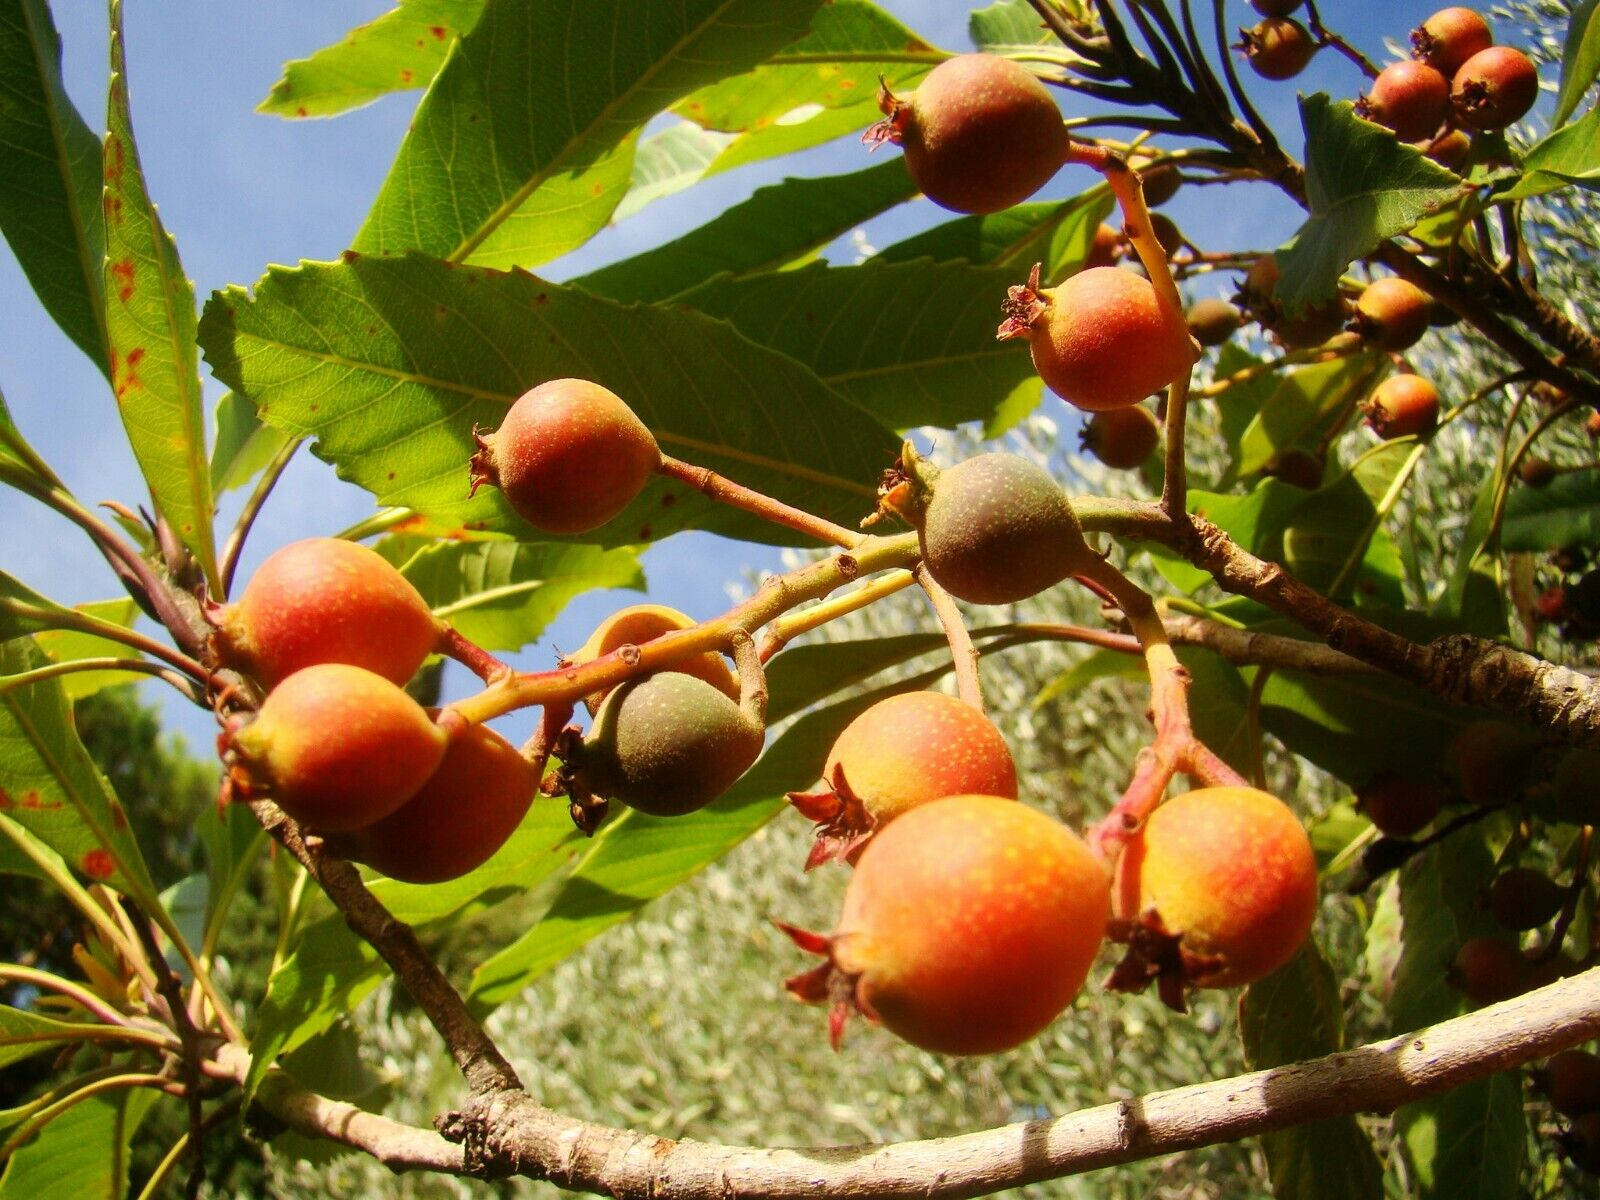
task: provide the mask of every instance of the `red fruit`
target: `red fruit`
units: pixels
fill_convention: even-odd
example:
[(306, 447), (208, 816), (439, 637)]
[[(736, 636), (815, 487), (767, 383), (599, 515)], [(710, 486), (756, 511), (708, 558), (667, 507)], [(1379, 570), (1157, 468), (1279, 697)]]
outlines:
[(1450, 110), (1450, 83), (1441, 72), (1423, 62), (1404, 60), (1385, 67), (1373, 82), (1367, 94), (1357, 102), (1356, 111), (1360, 116), (1391, 129), (1401, 141), (1414, 142), (1430, 137), (1444, 122)]
[(320, 832), (340, 832), (367, 826), (389, 815), (419, 791), (442, 762), (449, 738), (420, 705), (395, 684), (361, 667), (331, 663), (310, 666), (287, 677), (270, 693), (252, 722), (224, 732), (222, 743), (235, 781), (247, 795), (266, 795), (294, 819)]
[(1010, 287), (1004, 307), (1006, 318), (996, 334), (1001, 339), (1028, 336), (1036, 370), (1047, 385), (1073, 405), (1092, 413), (1131, 406), (1190, 372), (1196, 351), (1180, 313), (1164, 314), (1153, 286), (1141, 276), (1118, 268), (1090, 268), (1069, 277), (1056, 289), (1041, 289), (1037, 263), (1026, 285)]
[(1242, 315), (1235, 306), (1220, 298), (1208, 297), (1197, 300), (1185, 311), (1185, 323), (1192, 337), (1203, 347), (1212, 347), (1220, 345), (1227, 341), (1242, 323)]
[(1267, 17), (1248, 30), (1240, 29), (1241, 49), (1253, 70), (1263, 78), (1278, 81), (1292, 78), (1304, 69), (1318, 48), (1316, 42), (1304, 27), (1292, 19)]
[(804, 816), (819, 823), (816, 844), (806, 865), (808, 870), (830, 859), (855, 860), (875, 832), (913, 807), (952, 795), (979, 794), (1016, 799), (1017, 779), (1012, 757), (1002, 735), (978, 709), (944, 693), (921, 691), (892, 696), (869, 707), (840, 732), (822, 770), (823, 790), (812, 794), (791, 793), (788, 798)]
[(1518, 464), (1517, 474), (1520, 481), (1530, 487), (1541, 488), (1547, 486), (1558, 476), (1559, 470), (1555, 465), (1547, 460), (1533, 456), (1527, 456)]
[(1081, 839), (1066, 826), (1008, 798), (972, 795), (945, 798), (916, 807), (882, 830), (867, 848), (849, 882), (839, 926), (831, 938), (788, 930), (800, 947), (830, 958), (824, 965), (789, 980), (786, 986), (799, 1000), (830, 1003), (830, 1033), (836, 1047), (849, 1012), (856, 1009), (918, 1047), (949, 1054), (990, 1054), (1018, 1046), (1048, 1026), (1079, 992), (1105, 933), (1109, 904), (1105, 872)]
[(998, 452), (977, 455), (942, 471), (915, 457), (909, 450), (901, 457), (913, 473), (915, 492), (910, 517), (918, 528), (924, 563), (936, 581), (958, 598), (980, 604), (1010, 603), (1030, 597), (1077, 572), (1090, 553), (1065, 491), (1046, 470), (1016, 455)]
[(1070, 140), (1055, 101), (1037, 77), (1016, 62), (993, 55), (976, 53), (955, 56), (939, 64), (925, 77), (909, 99), (900, 99), (883, 87), (878, 101), (886, 119), (870, 128), (862, 139), (873, 147), (887, 140), (902, 145), (908, 172), (920, 190), (941, 207), (964, 213), (993, 213), (1023, 201), (1045, 184), (1064, 163)]
[(1443, 799), (1442, 790), (1434, 780), (1403, 775), (1397, 772), (1385, 771), (1376, 776), (1357, 792), (1358, 806), (1378, 830), (1386, 836), (1400, 838), (1410, 837), (1428, 825), (1439, 812)]
[(1428, 294), (1406, 280), (1391, 276), (1378, 279), (1368, 284), (1356, 301), (1355, 329), (1368, 341), (1381, 349), (1399, 351), (1414, 345), (1428, 331), (1432, 302)]
[(1114, 915), (1121, 927), (1113, 935), (1130, 941), (1128, 956), (1113, 975), (1113, 988), (1136, 991), (1155, 978), (1165, 1001), (1181, 1008), (1183, 986), (1224, 987), (1244, 985), (1266, 976), (1292, 958), (1308, 935), (1318, 902), (1315, 856), (1300, 820), (1278, 798), (1247, 787), (1213, 787), (1182, 794), (1159, 806), (1127, 846), (1117, 865), (1113, 893)]
[(1090, 248), (1081, 269), (1112, 266), (1121, 255), (1125, 242), (1122, 230), (1102, 222), (1097, 227), (1091, 242)]
[(1568, 609), (1568, 598), (1564, 587), (1557, 585), (1544, 590), (1535, 600), (1533, 608), (1534, 613), (1539, 620), (1545, 622), (1559, 622), (1566, 617)]
[(528, 762), (507, 740), (485, 726), (472, 726), (452, 737), (441, 763), (418, 792), (387, 817), (341, 837), (336, 844), (339, 853), (373, 867), (389, 877), (409, 883), (428, 884), (459, 878), (487, 861), (516, 830), (532, 801), (538, 782)]
[(1552, 920), (1560, 909), (1565, 898), (1565, 891), (1546, 873), (1532, 868), (1520, 867), (1501, 872), (1492, 882), (1489, 889), (1489, 904), (1497, 923), (1503, 928), (1519, 932), (1534, 929)]
[(499, 429), (485, 436), (474, 432), (479, 448), (470, 461), (472, 490), (486, 483), (499, 487), (512, 507), (530, 524), (544, 533), (581, 534), (609, 522), (639, 494), (660, 463), (660, 450), (653, 435), (626, 404), (607, 388), (583, 379), (555, 379), (539, 385), (516, 400)]
[(1433, 67), (1447, 77), (1451, 77), (1469, 58), (1492, 45), (1492, 33), (1485, 19), (1474, 9), (1460, 6), (1441, 9), (1425, 20), (1410, 36), (1414, 57)]
[(1510, 998), (1528, 989), (1533, 966), (1522, 953), (1515, 942), (1501, 937), (1481, 936), (1469, 939), (1462, 944), (1446, 974), (1446, 981), (1476, 1005), (1482, 1006)]
[[(666, 633), (688, 629), (697, 623), (679, 610), (656, 604), (642, 604), (627, 607), (613, 614), (602, 622), (581, 648), (564, 658), (564, 663), (575, 665), (592, 661), (627, 645), (640, 645)], [(702, 679), (736, 701), (740, 694), (739, 681), (723, 656), (715, 651), (705, 651), (674, 662), (669, 669)], [(583, 698), (591, 712), (597, 709), (611, 688), (603, 688)]]
[(1571, 1118), (1579, 1117), (1586, 1113), (1600, 1112), (1600, 1056), (1585, 1050), (1573, 1049), (1560, 1052), (1550, 1059), (1541, 1073), (1545, 1091), (1553, 1108), (1562, 1115)]
[(1369, 424), (1380, 437), (1387, 439), (1423, 434), (1433, 429), (1437, 422), (1439, 406), (1438, 392), (1430, 381), (1413, 374), (1401, 373), (1385, 378), (1362, 406), (1362, 411)]
[(1141, 404), (1127, 408), (1098, 413), (1092, 416), (1080, 433), (1082, 446), (1108, 467), (1119, 469), (1131, 469), (1141, 466), (1155, 450), (1160, 440), (1161, 427), (1155, 416)]
[(361, 544), (334, 538), (310, 538), (287, 545), (268, 557), (250, 580), (237, 602), (221, 608), (211, 643), (221, 664), (249, 674), (269, 689), (303, 667), (330, 661), (360, 666), (400, 685), (410, 678), (439, 641), (440, 626), (417, 590), (383, 557)]
[(1584, 428), (1587, 435), (1592, 439), (1600, 439), (1600, 410), (1591, 414), (1586, 418)]
[(1491, 46), (1468, 59), (1456, 72), (1452, 81), (1451, 101), (1458, 119), (1463, 124), (1480, 131), (1500, 130), (1519, 119), (1531, 109), (1538, 93), (1538, 71), (1527, 55), (1511, 47)]

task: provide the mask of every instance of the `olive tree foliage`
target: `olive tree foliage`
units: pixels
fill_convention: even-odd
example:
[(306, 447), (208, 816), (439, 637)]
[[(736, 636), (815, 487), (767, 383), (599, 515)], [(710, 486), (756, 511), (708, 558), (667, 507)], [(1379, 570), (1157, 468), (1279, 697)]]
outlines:
[[(1017, 1185), (1065, 1195), (1561, 1195), (1589, 1185), (1561, 1159), (1559, 1123), (1515, 1069), (1600, 1033), (1593, 964), (1592, 797), (1557, 794), (1563, 762), (1600, 746), (1600, 698), (1581, 671), (1600, 626), (1583, 604), (1600, 481), (1584, 419), (1600, 405), (1594, 252), (1596, 6), (1548, 3), (1495, 13), (1499, 40), (1532, 48), (1553, 96), (1449, 171), (1354, 114), (1345, 97), (1302, 96), (1302, 130), (1268, 128), (1228, 43), (1234, 6), (999, 1), (971, 14), (976, 46), (1030, 63), (1072, 103), (1076, 194), (942, 223), (854, 262), (818, 263), (843, 234), (914, 198), (901, 160), (887, 153), (844, 175), (774, 182), (685, 237), (569, 280), (538, 273), (605, 227), (721, 171), (855, 134), (878, 118), (877, 83), (905, 93), (948, 54), (867, 0), (603, 4), (532, 0), (411, 0), (286, 71), (262, 108), (286, 120), (328, 115), (410, 85), (428, 89), (351, 249), (196, 298), (141, 175), (115, 0), (107, 112), (84, 117), (67, 101), (45, 0), (2, 0), (0, 50), (12, 105), (0, 111), (0, 225), (45, 309), (100, 368), (150, 490), (151, 515), (74, 496), (25, 440), (39, 397), (0, 411), (0, 481), (72, 521), (106, 556), (108, 603), (67, 608), (0, 574), (0, 870), (58, 894), (77, 922), (72, 960), (1, 966), (0, 1066), (53, 1054), (51, 1070), (0, 1114), (0, 1197), (106, 1196), (226, 1187), (205, 1149), (242, 1128), (266, 1144), (276, 1191), (517, 1194), (558, 1184), (625, 1195), (977, 1194)], [(153, 676), (197, 704), (236, 714), (256, 701), (211, 655), (203, 601), (223, 602), (256, 514), (304, 444), (375, 498), (373, 517), (337, 534), (372, 542), (487, 661), (530, 644), (578, 591), (637, 582), (639, 549), (689, 527), (797, 551), (790, 569), (702, 628), (722, 648), (759, 612), (772, 653), (769, 746), (752, 771), (709, 809), (671, 821), (622, 812), (586, 840), (558, 802), (539, 801), (502, 851), (461, 880), (421, 887), (358, 872), (266, 802), (205, 809), (193, 822), (205, 861), (172, 884), (116, 775), (96, 767), (73, 723), (73, 701), (134, 675)], [(1082, 827), (1126, 811), (1177, 705), (1197, 744), (1291, 802), (1312, 832), (1327, 895), (1311, 946), (1244, 994), (1194, 992), (1186, 1015), (1092, 986), (1046, 1034), (1003, 1057), (945, 1060), (864, 1028), (834, 1056), (817, 1014), (778, 997), (795, 957), (768, 917), (830, 927), (845, 872), (799, 873), (808, 833), (783, 798), (814, 783), (832, 736), (875, 695), (928, 685), (980, 692), (1016, 751), (1027, 801)], [(1120, 477), (1075, 454), (1072, 416), (1035, 379), (1025, 350), (994, 340), (1001, 300), (1037, 261), (1051, 283), (1081, 267), (1104, 219), (1127, 222), (1130, 260), (1189, 296), (1229, 294), (1256, 255), (1276, 249), (1289, 312), (1391, 271), (1423, 284), (1455, 319), (1398, 356), (1346, 334), (1291, 353), (1247, 328), (1166, 395), (1164, 454)], [(1116, 611), (1071, 583), (1019, 604), (936, 621), (915, 591), (849, 610), (859, 564), (915, 565), (912, 543), (854, 533), (905, 431), (945, 463), (999, 440), (1051, 467), (1109, 560), (1160, 602), (1155, 616)], [(647, 490), (611, 524), (571, 540), (537, 537), (492, 490), (466, 491), (472, 436), (535, 382), (575, 374), (613, 386), (663, 444), (727, 485)], [(1475, 809), (1456, 792), (1430, 835), (1382, 838), (1351, 799), (1380, 770), (1448, 771), (1451, 740), (1490, 713), (1532, 729), (1539, 748), (1519, 791)], [(1461, 941), (1491, 928), (1479, 897), (1496, 871), (1515, 862), (1550, 869), (1565, 886), (1561, 915), (1522, 940), (1557, 983), (1477, 1012), (1442, 976)], [(1163, 260), (1126, 161), (1135, 150), (1178, 165), (1187, 187), (1286, 193), (1306, 215), (1241, 253), (1192, 245)], [(1439, 380), (1446, 414), (1434, 433), (1377, 444), (1356, 409), (1378, 378), (1404, 365)], [(269, 978), (235, 970), (242, 907), (265, 876), (276, 904)], [(1322, 50), (1371, 68), (1379, 35), (1307, 13)], [(516, 676), (524, 704), (560, 712), (559, 671)], [(1176, 645), (1186, 672), (1144, 679), (1152, 628)], [(785, 598), (808, 587), (833, 618), (813, 631)], [(1292, 452), (1320, 465), (1311, 488), (1278, 477)], [(218, 528), (217, 497), (248, 487), (239, 523)], [(485, 692), (438, 697), (459, 714), (488, 712)], [(229, 390), (207, 405), (200, 370)]]

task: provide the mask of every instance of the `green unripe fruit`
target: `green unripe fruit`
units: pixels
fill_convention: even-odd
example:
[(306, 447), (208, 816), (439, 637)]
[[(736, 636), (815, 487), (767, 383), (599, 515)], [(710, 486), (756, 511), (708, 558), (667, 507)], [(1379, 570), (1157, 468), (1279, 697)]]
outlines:
[(320, 832), (338, 832), (361, 828), (388, 816), (419, 791), (442, 762), (449, 738), (418, 703), (392, 682), (359, 667), (331, 663), (312, 666), (292, 674), (270, 693), (253, 721), (223, 734), (223, 748), (247, 794), (265, 794), (296, 820)]
[(939, 473), (921, 466), (927, 496), (918, 527), (924, 561), (933, 578), (957, 598), (980, 604), (1005, 604), (1028, 598), (1077, 572), (1091, 554), (1064, 489), (1042, 468), (1014, 454), (995, 452), (975, 456)]
[(1093, 414), (1080, 433), (1082, 446), (1108, 467), (1116, 469), (1133, 469), (1142, 465), (1156, 449), (1160, 441), (1161, 427), (1155, 416), (1143, 405)]
[(418, 792), (387, 817), (347, 835), (340, 851), (396, 880), (427, 885), (460, 877), (487, 861), (518, 827), (534, 796), (538, 781), (531, 767), (514, 746), (492, 729), (476, 724), (453, 736), (441, 763)]
[(699, 810), (725, 792), (760, 755), (764, 738), (763, 724), (709, 682), (680, 672), (666, 671), (629, 681), (607, 694), (571, 766), (574, 776), (586, 791), (656, 816), (676, 816)]
[(1190, 334), (1202, 347), (1214, 347), (1225, 343), (1242, 324), (1242, 315), (1233, 304), (1216, 297), (1206, 297), (1196, 301), (1186, 310), (1185, 321)]
[(499, 429), (489, 435), (474, 434), (479, 446), (470, 463), (472, 490), (487, 483), (500, 488), (519, 515), (538, 530), (556, 534), (582, 534), (609, 522), (641, 492), (662, 460), (658, 444), (648, 428), (616, 394), (592, 381), (571, 378), (547, 381), (524, 394), (511, 407)]
[(1142, 191), (1146, 204), (1151, 207), (1157, 207), (1172, 199), (1182, 185), (1182, 177), (1176, 165), (1170, 162), (1140, 169), (1139, 173)]
[(253, 575), (237, 601), (214, 613), (213, 650), (222, 664), (249, 674), (269, 689), (301, 668), (332, 661), (362, 667), (400, 685), (407, 681), (437, 644), (440, 628), (423, 597), (385, 558), (361, 544), (334, 538), (311, 538), (289, 544), (270, 555)]

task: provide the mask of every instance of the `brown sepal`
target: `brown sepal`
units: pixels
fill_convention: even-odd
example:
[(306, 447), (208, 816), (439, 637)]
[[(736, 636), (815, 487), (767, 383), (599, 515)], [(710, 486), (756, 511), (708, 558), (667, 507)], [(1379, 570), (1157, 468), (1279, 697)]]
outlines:
[(789, 793), (788, 798), (803, 815), (817, 823), (816, 838), (805, 865), (806, 872), (831, 861), (854, 863), (876, 830), (877, 822), (848, 784), (841, 766), (835, 765), (832, 780), (817, 793)]
[(997, 329), (996, 340), (1006, 340), (1027, 335), (1035, 323), (1048, 307), (1050, 302), (1041, 289), (1041, 264), (1036, 262), (1033, 266), (1026, 284), (1010, 286), (1002, 308), (1005, 318)]
[(905, 126), (910, 116), (910, 104), (895, 96), (888, 86), (886, 78), (879, 74), (878, 107), (885, 115), (884, 119), (868, 127), (862, 134), (860, 140), (870, 151), (875, 150), (885, 142), (900, 144), (903, 139)]
[(475, 495), (478, 488), (486, 484), (493, 486), (499, 486), (499, 475), (493, 459), (493, 451), (487, 436), (480, 432), (480, 427), (474, 425), (472, 435), (477, 448), (469, 460), (469, 477), (471, 485), (469, 497)]
[(789, 994), (801, 1002), (828, 1005), (828, 1029), (830, 1046), (836, 1051), (840, 1049), (845, 1028), (852, 1013), (863, 1011), (856, 997), (857, 978), (839, 969), (832, 959), (832, 938), (776, 921), (775, 925), (805, 952), (822, 956), (828, 961), (787, 979), (784, 985)]
[(1211, 973), (1223, 965), (1218, 956), (1199, 955), (1183, 948), (1180, 936), (1167, 930), (1157, 913), (1151, 910), (1134, 920), (1119, 919), (1112, 922), (1107, 934), (1111, 940), (1126, 943), (1127, 951), (1106, 982), (1110, 990), (1129, 993), (1141, 991), (1151, 982), (1155, 982), (1158, 995), (1166, 1006), (1177, 1012), (1187, 1012), (1185, 990), (1196, 979)]

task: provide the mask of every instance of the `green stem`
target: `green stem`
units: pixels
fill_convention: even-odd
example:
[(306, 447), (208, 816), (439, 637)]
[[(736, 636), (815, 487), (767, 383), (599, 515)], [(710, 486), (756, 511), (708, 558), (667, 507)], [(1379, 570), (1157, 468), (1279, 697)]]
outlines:
[(203, 685), (209, 681), (209, 673), (199, 662), (139, 632), (109, 621), (59, 606), (43, 607), (12, 597), (0, 596), (0, 610), (26, 621), (35, 621), (47, 627), (65, 628), (115, 641), (147, 654), (162, 661)]
[(200, 697), (189, 680), (166, 667), (143, 660), (107, 657), (93, 657), (50, 664), (8, 676), (0, 676), (0, 694), (49, 679), (80, 672), (99, 671), (115, 671), (146, 674), (159, 678), (170, 684), (193, 702), (200, 703)]
[(80, 1088), (38, 1112), (15, 1131), (0, 1147), (0, 1161), (5, 1161), (19, 1147), (25, 1143), (50, 1121), (77, 1104), (106, 1092), (142, 1087), (168, 1090), (174, 1082), (163, 1075), (138, 1073), (124, 1073), (96, 1080)]
[(221, 588), (219, 599), (225, 599), (232, 587), (234, 577), (245, 542), (258, 515), (286, 469), (305, 439), (300, 438), (287, 441), (268, 464), (246, 502), (223, 548), (219, 568)]

